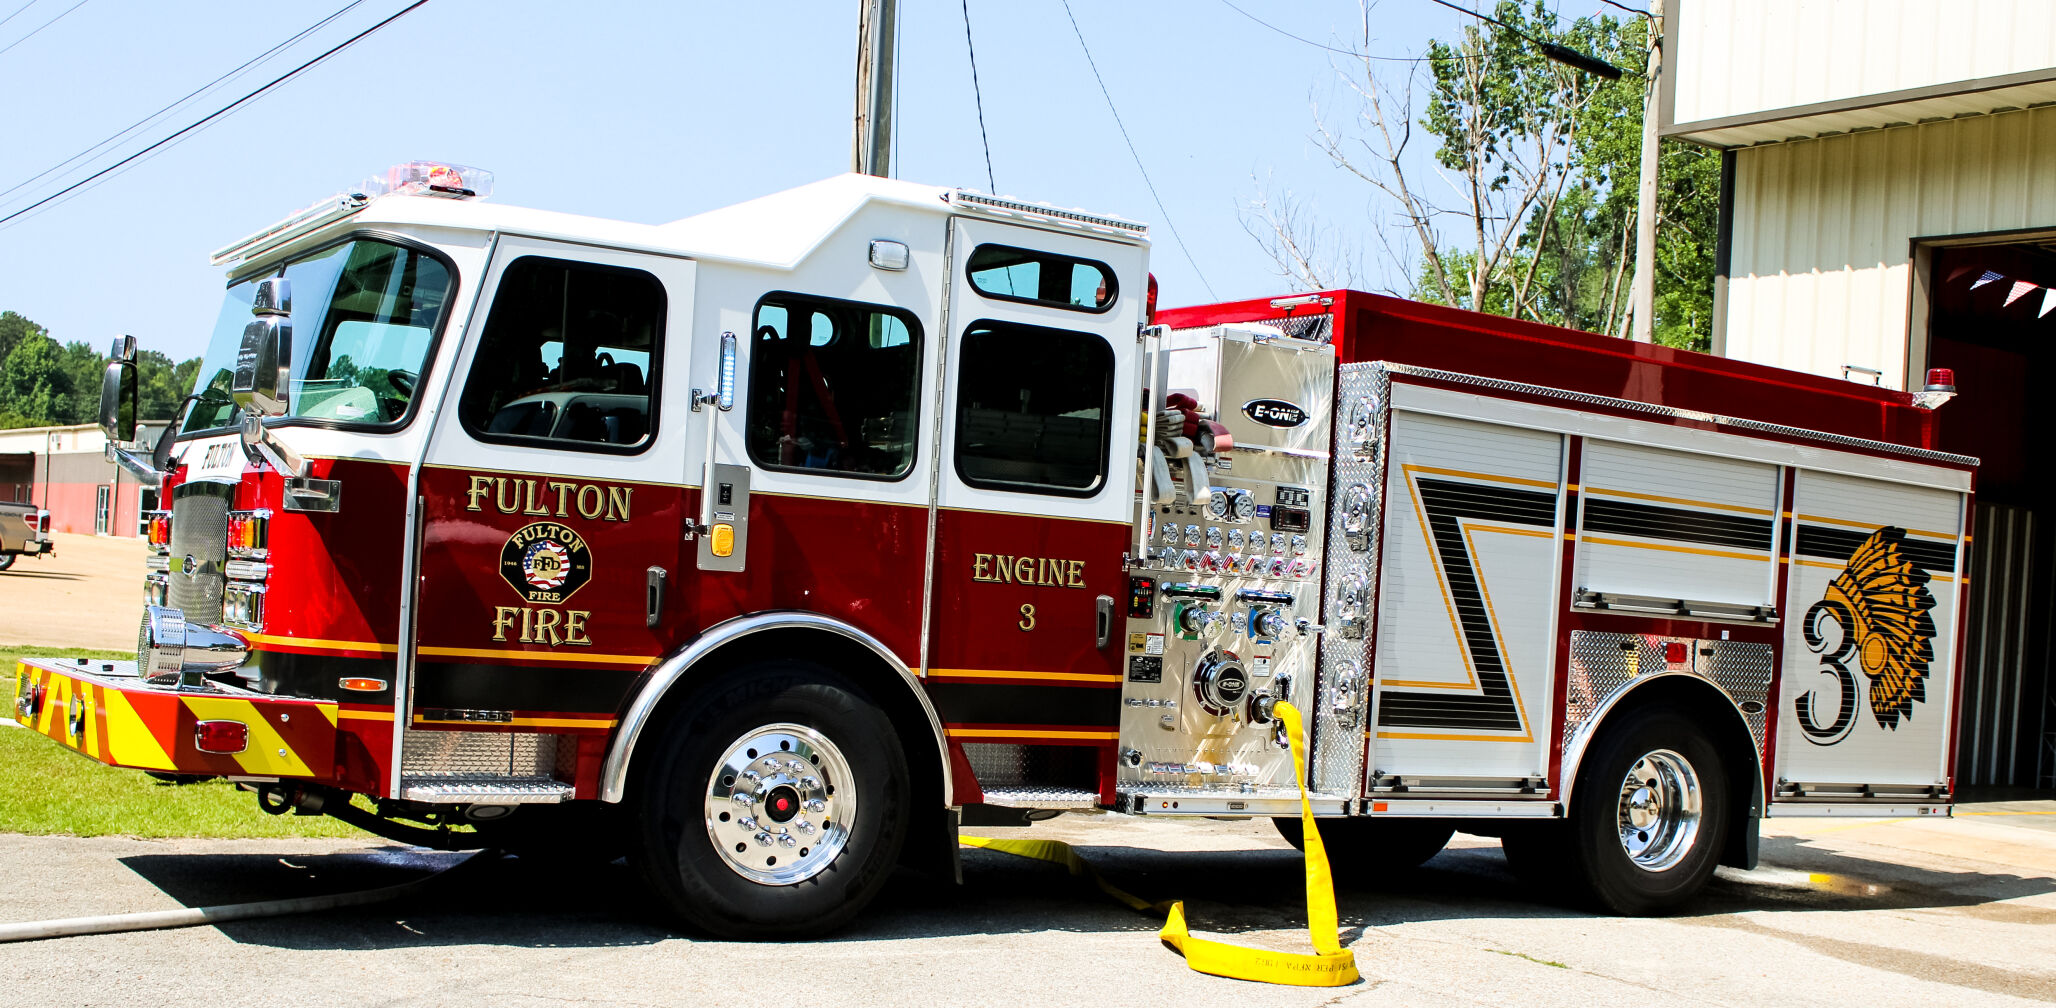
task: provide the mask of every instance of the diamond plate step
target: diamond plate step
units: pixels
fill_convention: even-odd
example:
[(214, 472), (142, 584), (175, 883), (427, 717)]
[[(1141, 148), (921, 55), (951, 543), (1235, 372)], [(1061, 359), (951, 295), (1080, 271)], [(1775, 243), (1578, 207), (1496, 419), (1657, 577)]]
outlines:
[(985, 789), (984, 804), (1002, 807), (1038, 809), (1085, 809), (1097, 807), (1099, 794), (1094, 790), (1058, 788), (1018, 788), (1014, 789)]
[(486, 774), (408, 775), (402, 778), (401, 797), (409, 800), (438, 803), (474, 803), (497, 804), (558, 803), (570, 800), (573, 795), (573, 786), (547, 777), (514, 777)]

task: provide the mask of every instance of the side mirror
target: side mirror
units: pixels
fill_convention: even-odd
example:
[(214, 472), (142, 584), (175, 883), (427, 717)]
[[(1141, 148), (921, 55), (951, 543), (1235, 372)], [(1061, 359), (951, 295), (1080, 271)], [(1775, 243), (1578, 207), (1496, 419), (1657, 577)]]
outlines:
[(258, 284), (251, 310), (257, 317), (244, 328), (231, 387), (231, 396), (246, 413), (258, 416), (281, 416), (290, 409), (291, 335), (289, 282), (282, 278), (267, 278)]
[(99, 425), (111, 443), (128, 443), (135, 435), (138, 395), (135, 339), (131, 336), (116, 337), (104, 374), (98, 413)]

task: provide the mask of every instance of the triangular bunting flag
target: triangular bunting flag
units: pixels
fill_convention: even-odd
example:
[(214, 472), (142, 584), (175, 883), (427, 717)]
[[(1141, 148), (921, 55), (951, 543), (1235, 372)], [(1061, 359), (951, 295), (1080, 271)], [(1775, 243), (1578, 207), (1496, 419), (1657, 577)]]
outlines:
[(1972, 284), (1970, 289), (1975, 289), (1986, 284), (2002, 279), (2002, 275), (1994, 271), (1987, 270)]
[(2015, 281), (2006, 298), (2003, 306), (2009, 306), (2029, 292), (2037, 289), (2037, 285), (2026, 281)]
[(2042, 304), (2038, 312), (2038, 318), (2048, 315), (2056, 306), (2056, 288), (2044, 288)]

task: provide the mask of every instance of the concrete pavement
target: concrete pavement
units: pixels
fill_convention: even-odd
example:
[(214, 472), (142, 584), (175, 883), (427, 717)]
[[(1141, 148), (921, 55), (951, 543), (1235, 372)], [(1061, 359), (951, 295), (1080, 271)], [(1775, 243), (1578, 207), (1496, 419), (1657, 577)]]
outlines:
[[(1463, 837), (1421, 870), (1340, 898), (1345, 940), (1356, 950), (1365, 982), (1336, 991), (1271, 987), (1196, 975), (1153, 938), (1158, 921), (1129, 912), (1048, 866), (986, 851), (968, 851), (962, 889), (904, 872), (856, 925), (829, 940), (786, 944), (728, 943), (681, 936), (648, 914), (624, 865), (577, 873), (511, 859), (467, 866), (421, 898), (387, 906), (178, 931), (74, 938), (0, 947), (8, 1002), (19, 1005), (520, 1005), (567, 1002), (610, 1005), (1195, 1005), (1577, 1005), (1612, 1003), (1899, 1006), (2049, 1004), (2056, 989), (2056, 801), (1973, 806), (1954, 821), (1778, 820), (1765, 825), (1763, 868), (1747, 873), (1723, 869), (1706, 895), (1676, 915), (1651, 919), (1605, 918), (1532, 901), (1512, 878), (1494, 841)], [(332, 841), (157, 841), (0, 836), (0, 919), (17, 920), (268, 898), (387, 885), (463, 857)], [(1068, 816), (1015, 833), (1073, 841), (1118, 884), (1146, 898), (1185, 898), (1195, 931), (1279, 949), (1304, 945), (1299, 859), (1264, 822), (1169, 823), (1110, 816)]]

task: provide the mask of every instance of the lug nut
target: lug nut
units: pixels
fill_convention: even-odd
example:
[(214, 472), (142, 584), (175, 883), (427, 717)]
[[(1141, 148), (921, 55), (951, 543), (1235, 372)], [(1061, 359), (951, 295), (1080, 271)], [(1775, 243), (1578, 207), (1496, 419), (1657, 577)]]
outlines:
[(781, 846), (789, 849), (797, 846), (798, 842), (797, 838), (789, 834), (784, 834), (779, 837), (779, 843)]
[(812, 823), (806, 820), (799, 820), (794, 826), (800, 833), (811, 836), (815, 833), (815, 828)]
[(754, 838), (758, 845), (766, 847), (770, 846), (773, 842), (771, 833), (765, 832), (758, 832)]
[(819, 813), (825, 810), (825, 801), (817, 798), (808, 800), (805, 805), (808, 811)]
[(738, 821), (739, 826), (745, 830), (756, 831), (760, 829), (759, 821), (754, 816), (745, 816)]
[(753, 804), (756, 796), (752, 793), (743, 791), (739, 791), (732, 794), (732, 799), (736, 804), (747, 806)]
[(818, 790), (820, 786), (819, 779), (810, 776), (801, 778), (799, 783), (801, 788), (807, 790)]

